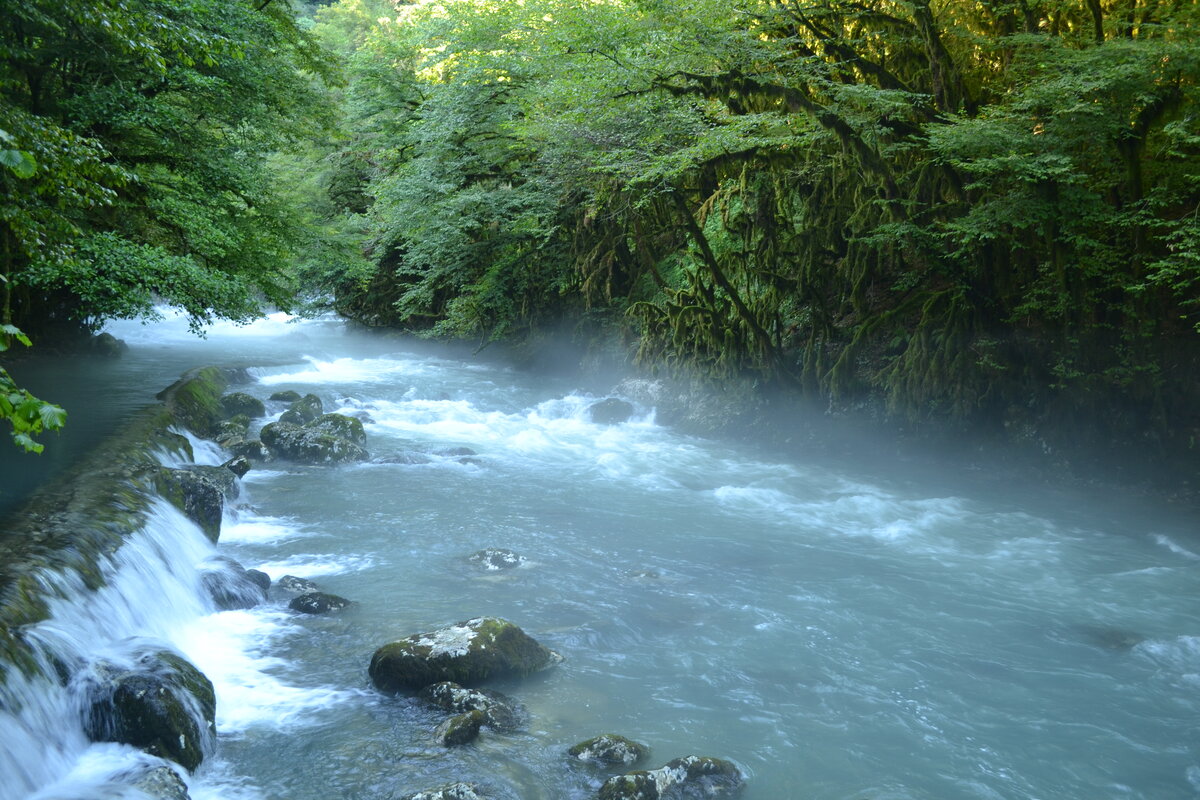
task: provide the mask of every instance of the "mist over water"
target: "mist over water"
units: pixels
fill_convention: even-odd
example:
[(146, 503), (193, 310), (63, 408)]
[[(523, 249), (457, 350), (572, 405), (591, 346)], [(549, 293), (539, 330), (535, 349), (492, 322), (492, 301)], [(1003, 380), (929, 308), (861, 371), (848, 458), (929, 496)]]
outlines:
[[(257, 382), (238, 388), (265, 399), (282, 388), (320, 395), (328, 410), (369, 414), (367, 447), (378, 462), (329, 469), (276, 462), (249, 472), (216, 547), (165, 504), (114, 560), (112, 585), (95, 597), (67, 587), (53, 617), (36, 632), (49, 650), (90, 660), (129, 648), (129, 637), (164, 641), (190, 658), (217, 685), (217, 751), (188, 782), (196, 800), (390, 798), (456, 780), (478, 781), (506, 800), (587, 799), (604, 775), (568, 765), (565, 748), (599, 733), (615, 732), (651, 745), (650, 768), (687, 753), (730, 758), (748, 775), (746, 800), (801, 798), (1182, 798), (1200, 795), (1200, 598), (1200, 544), (1191, 525), (1150, 515), (1116, 518), (1078, 503), (1056, 509), (1052, 495), (1028, 498), (947, 490), (936, 478), (881, 474), (878, 464), (774, 459), (747, 445), (690, 438), (658, 424), (650, 407), (620, 425), (594, 425), (586, 409), (596, 398), (575, 385), (384, 338), (354, 335), (335, 322), (292, 322), (279, 315), (246, 328), (222, 327), (195, 341), (178, 318), (150, 327), (112, 326), (132, 348), (109, 372), (121, 408), (149, 398), (190, 366), (246, 364)], [(374, 648), (392, 639), (483, 614), (506, 616), (567, 660), (529, 679), (494, 685), (528, 707), (532, 723), (516, 735), (485, 731), (477, 743), (449, 750), (433, 742), (439, 717), (407, 697), (384, 697), (370, 688), (365, 669)], [(145, 757), (119, 745), (90, 745), (69, 725), (75, 701), (67, 688), (20, 687), (26, 710), (0, 716), (0, 773), (21, 779), (1, 782), (0, 799), (99, 796), (110, 777)], [(215, 612), (201, 594), (197, 569), (219, 554), (278, 578), (296, 574), (356, 603), (333, 617), (301, 617), (278, 591), (254, 610)], [(527, 560), (513, 570), (485, 571), (467, 558), (484, 547), (511, 548)], [(222, 452), (198, 446), (198, 458), (219, 464)]]

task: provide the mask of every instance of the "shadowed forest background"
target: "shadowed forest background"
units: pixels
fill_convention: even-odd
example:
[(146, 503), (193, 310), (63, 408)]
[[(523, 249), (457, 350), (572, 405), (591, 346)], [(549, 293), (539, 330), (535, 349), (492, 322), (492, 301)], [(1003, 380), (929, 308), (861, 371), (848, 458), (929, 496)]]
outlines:
[[(1193, 474), (1200, 416), (1200, 124), (1196, 114), (1200, 63), (1195, 2), (998, 2), (557, 0), (292, 3), (283, 0), (0, 0), (0, 265), (5, 347), (28, 333), (37, 352), (68, 332), (97, 329), (105, 320), (149, 315), (160, 301), (184, 308), (199, 326), (214, 319), (250, 320), (268, 306), (331, 309), (367, 324), (486, 344), (560, 337), (664, 373), (804, 395), (835, 411), (861, 410), (906, 426), (981, 431), (1044, 449), (1127, 445)], [(61, 421), (1, 374), (18, 445)]]

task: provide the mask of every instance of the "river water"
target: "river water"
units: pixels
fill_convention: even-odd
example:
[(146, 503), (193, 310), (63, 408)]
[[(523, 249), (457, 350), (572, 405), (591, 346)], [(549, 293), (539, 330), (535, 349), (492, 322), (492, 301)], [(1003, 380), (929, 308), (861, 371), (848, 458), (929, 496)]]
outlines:
[[(565, 748), (601, 732), (623, 733), (652, 747), (648, 768), (689, 753), (732, 759), (747, 775), (746, 800), (950, 798), (1185, 798), (1200, 795), (1200, 541), (1190, 520), (1105, 511), (1106, 504), (1017, 491), (963, 491), (959, 482), (825, 457), (782, 461), (745, 445), (690, 438), (658, 424), (650, 407), (620, 425), (593, 425), (585, 410), (595, 399), (568, 380), (539, 378), (497, 364), (348, 332), (334, 321), (291, 323), (279, 315), (244, 329), (218, 325), (203, 342), (188, 335), (182, 321), (112, 327), (132, 348), (112, 369), (114, 405), (142, 403), (191, 365), (258, 363), (246, 391), (263, 398), (282, 388), (318, 394), (328, 410), (368, 413), (368, 450), (384, 462), (332, 468), (272, 464), (250, 471), (216, 548), (166, 504), (110, 565), (114, 579), (98, 597), (65, 585), (53, 619), (32, 634), (50, 647), (110, 659), (148, 639), (167, 641), (197, 664), (217, 685), (218, 749), (189, 781), (194, 800), (383, 800), (457, 780), (477, 781), (505, 800), (590, 798), (604, 775), (568, 765)], [(409, 698), (381, 696), (367, 682), (366, 667), (373, 649), (392, 639), (484, 614), (506, 617), (566, 658), (561, 665), (522, 681), (495, 685), (529, 710), (529, 728), (449, 750), (431, 739), (439, 717)], [(0, 720), (0, 800), (123, 796), (111, 778), (145, 758), (120, 745), (88, 745), (76, 723), (79, 700), (66, 691), (35, 685), (16, 688), (26, 708)], [(253, 610), (212, 612), (194, 569), (219, 554), (270, 574), (303, 576), (356, 603), (336, 616), (306, 617), (289, 612), (281, 593)], [(467, 559), (486, 546), (509, 548), (526, 559), (517, 569), (488, 572)], [(198, 460), (218, 464), (226, 455), (198, 441)]]

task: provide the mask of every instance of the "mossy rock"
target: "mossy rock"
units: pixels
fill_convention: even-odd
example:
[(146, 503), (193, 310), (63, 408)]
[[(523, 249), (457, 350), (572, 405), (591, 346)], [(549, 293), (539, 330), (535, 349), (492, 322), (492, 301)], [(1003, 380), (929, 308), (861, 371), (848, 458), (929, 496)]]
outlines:
[(123, 355), (129, 348), (126, 342), (106, 332), (103, 332), (98, 334), (91, 339), (90, 346), (91, 351), (96, 354), (106, 358), (114, 358)]
[(484, 724), (498, 731), (514, 731), (523, 727), (528, 713), (520, 704), (499, 692), (467, 688), (456, 683), (446, 681), (424, 687), (419, 694), (420, 698), (432, 706), (451, 713), (460, 714), (470, 711), (478, 711), (484, 714)]
[(459, 782), (440, 787), (402, 796), (399, 800), (486, 800), (487, 796), (478, 785), (464, 782)]
[(187, 372), (181, 379), (158, 394), (158, 399), (162, 400), (173, 419), (199, 436), (208, 437), (214, 434), (218, 423), (226, 418), (219, 398), (229, 383), (226, 374), (218, 367), (205, 367)]
[(214, 744), (216, 700), (212, 684), (201, 672), (179, 655), (166, 651), (147, 653), (139, 658), (136, 668), (115, 674), (108, 683), (99, 687), (86, 719), (87, 734), (95, 741), (110, 741), (131, 745), (151, 754), (174, 761), (189, 771), (195, 771)]
[(279, 589), (289, 593), (300, 594), (316, 592), (320, 589), (315, 583), (310, 580), (291, 575), (285, 575), (275, 582), (275, 586)]
[(428, 633), (416, 634), (380, 647), (371, 658), (369, 673), (375, 686), (386, 692), (415, 691), (434, 683), (449, 681), (468, 687), (495, 678), (524, 676), (561, 661), (561, 656), (538, 643), (512, 622), (494, 617), (479, 617)]
[(219, 538), (225, 495), (221, 485), (208, 476), (192, 470), (160, 467), (155, 475), (154, 484), (157, 491), (161, 496), (181, 511), (188, 519), (197, 524), (206, 536), (215, 543)]
[(632, 772), (611, 778), (604, 783), (597, 796), (598, 800), (690, 800), (694, 798), (732, 798), (744, 788), (744, 779), (737, 767), (730, 762), (716, 758), (697, 756), (688, 756), (672, 760), (662, 767), (654, 770)]
[(308, 394), (292, 403), (289, 407), (281, 416), (279, 422), (302, 426), (317, 419), (323, 412), (323, 404), (319, 397), (313, 394)]
[(322, 592), (307, 592), (292, 599), (289, 604), (290, 609), (297, 612), (314, 615), (333, 613), (346, 609), (352, 602), (340, 596)]
[(323, 415), (303, 426), (307, 430), (312, 430), (338, 437), (352, 442), (360, 447), (366, 447), (366, 436), (363, 423), (360, 419), (340, 414), (331, 413)]
[(243, 457), (255, 462), (264, 462), (272, 460), (273, 456), (268, 447), (260, 440), (237, 439), (218, 443), (236, 457)]
[(243, 416), (252, 419), (265, 416), (266, 412), (264, 403), (259, 399), (244, 392), (234, 392), (221, 397), (221, 404), (224, 414), (228, 418)]
[(272, 393), (268, 399), (272, 401), (293, 403), (302, 399), (302, 396), (297, 392), (293, 390), (283, 390)]
[(369, 454), (362, 446), (347, 439), (314, 429), (281, 421), (264, 426), (260, 433), (261, 439), (273, 453), (282, 458), (304, 464), (340, 464), (369, 460)]
[(435, 739), (440, 743), (446, 746), (454, 746), (468, 743), (478, 738), (481, 728), (486, 721), (486, 716), (483, 711), (473, 710), (450, 717), (439, 725), (435, 732)]
[(644, 759), (650, 751), (646, 746), (616, 734), (602, 734), (575, 745), (567, 751), (570, 756), (584, 762), (605, 766), (617, 765), (630, 766)]

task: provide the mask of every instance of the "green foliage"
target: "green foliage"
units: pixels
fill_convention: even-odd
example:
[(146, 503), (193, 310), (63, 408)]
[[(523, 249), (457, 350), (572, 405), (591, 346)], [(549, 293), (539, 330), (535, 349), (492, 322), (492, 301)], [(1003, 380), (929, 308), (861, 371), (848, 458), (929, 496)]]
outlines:
[[(17, 385), (6, 370), (0, 367), (0, 420), (6, 420), (12, 428), (11, 437), (14, 445), (26, 452), (41, 453), (45, 446), (33, 438), (45, 431), (61, 429), (65, 423), (66, 413), (61, 407), (42, 401)], [(18, 328), (10, 324), (0, 324), (0, 353), (7, 351), (14, 341), (27, 346), (31, 345), (30, 339)]]

